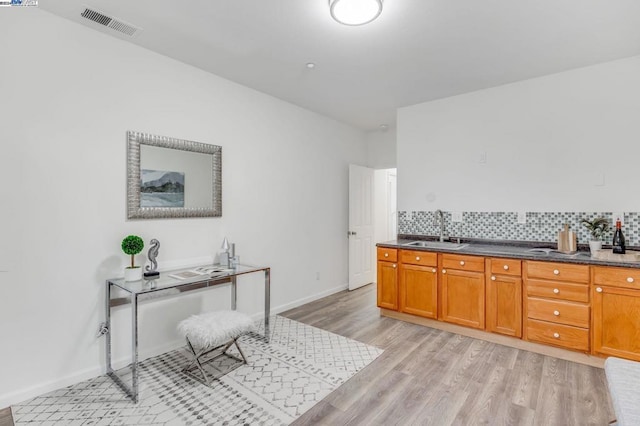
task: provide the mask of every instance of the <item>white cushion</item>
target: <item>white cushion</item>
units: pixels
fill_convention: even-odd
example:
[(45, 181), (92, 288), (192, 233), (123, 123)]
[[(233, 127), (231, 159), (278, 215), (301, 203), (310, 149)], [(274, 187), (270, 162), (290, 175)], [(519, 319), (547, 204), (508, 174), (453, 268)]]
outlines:
[(240, 312), (234, 311), (217, 311), (209, 313), (194, 315), (182, 321), (178, 325), (178, 331), (184, 336), (188, 338), (192, 345), (203, 348), (222, 345), (242, 335), (255, 330), (255, 325), (249, 316)]

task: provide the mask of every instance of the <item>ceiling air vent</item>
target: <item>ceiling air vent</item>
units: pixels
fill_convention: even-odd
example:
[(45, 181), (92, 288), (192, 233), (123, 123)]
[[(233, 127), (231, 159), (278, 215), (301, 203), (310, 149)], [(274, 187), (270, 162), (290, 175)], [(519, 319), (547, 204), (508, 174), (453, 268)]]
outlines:
[(127, 23), (121, 20), (107, 15), (103, 13), (86, 7), (81, 14), (82, 17), (109, 28), (132, 37), (142, 29)]

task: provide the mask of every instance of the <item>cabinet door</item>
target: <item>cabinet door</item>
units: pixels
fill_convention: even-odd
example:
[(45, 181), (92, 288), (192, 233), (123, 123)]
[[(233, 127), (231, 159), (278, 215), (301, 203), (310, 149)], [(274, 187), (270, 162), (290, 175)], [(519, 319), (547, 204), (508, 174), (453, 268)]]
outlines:
[(378, 292), (377, 297), (377, 303), (378, 307), (393, 310), (398, 310), (398, 296), (397, 273), (397, 263), (380, 261), (378, 263), (377, 280), (378, 278), (377, 288)]
[(399, 269), (400, 303), (400, 311), (407, 313), (429, 318), (437, 318), (437, 269), (434, 267), (428, 267), (402, 264)]
[(593, 335), (593, 353), (604, 355), (610, 355), (640, 361), (640, 290), (635, 290), (602, 286), (594, 286), (592, 295), (593, 307), (592, 329)]
[(449, 269), (443, 269), (441, 275), (441, 319), (445, 321), (457, 324), (480, 329), (484, 329), (485, 325), (485, 278), (484, 273), (480, 272), (464, 271)]
[(511, 336), (518, 337), (522, 337), (522, 282), (521, 278), (513, 276), (495, 275), (489, 275), (489, 279), (486, 284), (486, 327), (488, 331)]

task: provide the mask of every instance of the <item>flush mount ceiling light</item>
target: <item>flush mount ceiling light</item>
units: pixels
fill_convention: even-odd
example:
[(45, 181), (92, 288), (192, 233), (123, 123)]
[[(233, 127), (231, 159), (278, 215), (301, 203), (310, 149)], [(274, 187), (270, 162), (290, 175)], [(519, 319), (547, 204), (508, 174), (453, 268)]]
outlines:
[(330, 12), (332, 17), (338, 22), (345, 25), (356, 26), (366, 24), (376, 19), (381, 13), (383, 5), (383, 0), (329, 0)]

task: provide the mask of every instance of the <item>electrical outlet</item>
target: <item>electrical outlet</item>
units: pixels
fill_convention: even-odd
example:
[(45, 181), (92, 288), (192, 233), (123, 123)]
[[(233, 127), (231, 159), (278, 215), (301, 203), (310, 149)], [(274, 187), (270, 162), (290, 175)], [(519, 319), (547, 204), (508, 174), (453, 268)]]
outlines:
[(108, 327), (106, 322), (100, 322), (99, 325), (98, 330), (96, 334), (96, 338), (98, 338), (108, 333), (109, 331)]
[(517, 223), (520, 224), (526, 224), (527, 221), (526, 212), (522, 211), (519, 211), (517, 214)]
[(613, 212), (612, 215), (612, 226), (615, 228), (616, 221), (620, 218), (621, 224), (624, 228), (624, 221), (625, 223), (624, 217), (625, 213), (623, 212)]
[(463, 221), (463, 214), (464, 213), (455, 211), (456, 212), (452, 212), (452, 222), (457, 222), (459, 223)]

